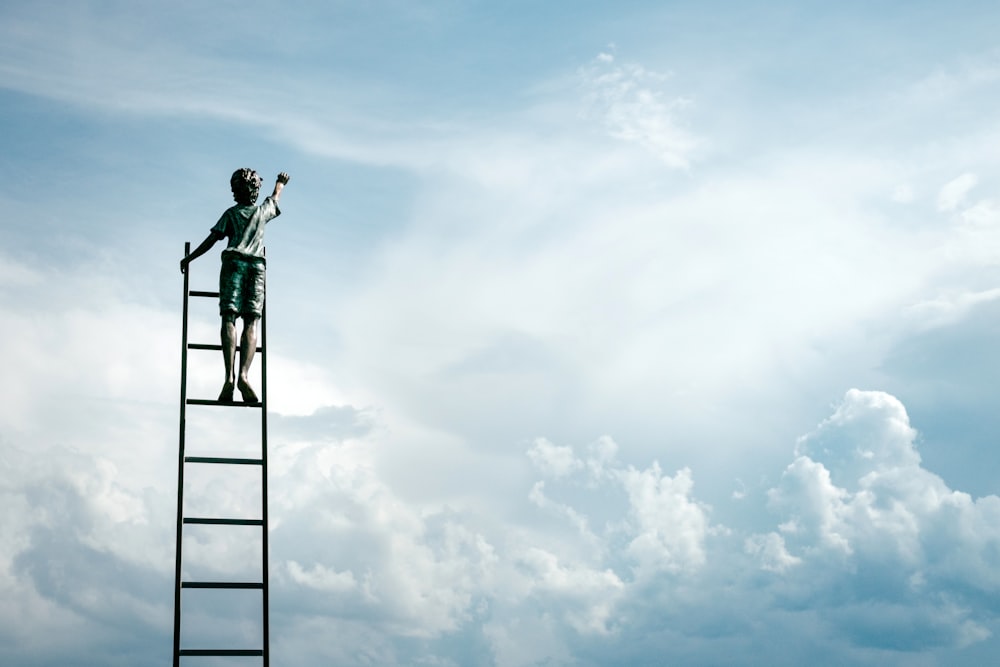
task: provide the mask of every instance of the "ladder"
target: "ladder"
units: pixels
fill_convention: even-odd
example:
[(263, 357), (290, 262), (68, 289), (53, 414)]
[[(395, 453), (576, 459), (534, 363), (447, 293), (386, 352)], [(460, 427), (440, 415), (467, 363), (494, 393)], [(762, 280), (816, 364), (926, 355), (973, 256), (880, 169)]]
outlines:
[[(260, 320), (256, 352), (260, 360), (260, 399), (258, 403), (230, 402), (187, 397), (187, 367), (189, 350), (213, 350), (218, 354), (222, 349), (221, 344), (188, 343), (189, 297), (219, 298), (218, 292), (189, 290), (190, 264), (184, 276), (180, 398), (177, 515), (176, 528), (174, 610), (173, 667), (180, 667), (181, 656), (240, 656), (261, 657), (263, 667), (269, 667), (268, 571), (267, 406), (266, 300)], [(260, 590), (262, 597), (262, 640), (260, 648), (181, 648), (181, 625), (182, 591), (186, 589)], [(212, 526), (255, 526), (261, 529), (261, 581), (184, 581), (182, 577), (184, 527), (189, 525)], [(188, 516), (184, 513), (184, 491), (185, 469), (189, 465), (215, 465), (227, 470), (249, 466), (260, 468), (262, 514), (256, 519), (221, 517)], [(188, 406), (214, 406), (224, 409), (247, 408), (260, 410), (260, 456), (252, 458), (189, 456), (185, 454)], [(190, 241), (184, 245), (184, 257), (190, 255)]]

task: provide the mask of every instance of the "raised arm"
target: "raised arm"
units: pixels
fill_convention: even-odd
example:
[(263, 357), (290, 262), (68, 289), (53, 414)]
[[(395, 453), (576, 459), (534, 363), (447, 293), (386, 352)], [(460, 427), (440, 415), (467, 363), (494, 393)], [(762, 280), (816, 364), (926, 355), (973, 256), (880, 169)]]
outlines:
[(186, 273), (187, 266), (190, 262), (204, 254), (213, 247), (216, 242), (224, 237), (217, 232), (213, 231), (209, 234), (194, 251), (186, 257), (180, 260), (180, 269), (181, 273)]
[(285, 184), (287, 184), (290, 178), (288, 174), (284, 172), (278, 174), (274, 188), (271, 197), (277, 204), (278, 202), (282, 191)]

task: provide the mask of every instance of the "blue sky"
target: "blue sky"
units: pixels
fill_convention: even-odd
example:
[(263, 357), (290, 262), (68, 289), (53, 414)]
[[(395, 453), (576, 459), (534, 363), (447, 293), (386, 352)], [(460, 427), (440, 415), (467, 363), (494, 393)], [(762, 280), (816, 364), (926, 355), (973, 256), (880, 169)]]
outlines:
[[(231, 200), (227, 178), (238, 166), (293, 176), (268, 237), (272, 665), (305, 665), (982, 665), (996, 654), (1000, 629), (1000, 454), (996, 445), (1000, 323), (1000, 150), (998, 8), (988, 3), (456, 2), (169, 3), (37, 2), (0, 7), (0, 222), (0, 364), (0, 663), (15, 665), (161, 665), (170, 654), (182, 249), (201, 240)], [(254, 565), (245, 535), (192, 535), (185, 547), (193, 574), (251, 576)], [(253, 635), (253, 600), (236, 610), (192, 599), (190, 633), (212, 626), (237, 643)], [(190, 507), (252, 508), (252, 479), (191, 478)], [(214, 413), (193, 418), (222, 443), (247, 437), (237, 416)], [(215, 358), (192, 366), (190, 394), (214, 396), (223, 370)], [(213, 341), (219, 324), (211, 304), (198, 309), (191, 337)], [(218, 266), (214, 252), (192, 265), (194, 285), (212, 287)], [(203, 437), (191, 443), (208, 454), (220, 446)]]

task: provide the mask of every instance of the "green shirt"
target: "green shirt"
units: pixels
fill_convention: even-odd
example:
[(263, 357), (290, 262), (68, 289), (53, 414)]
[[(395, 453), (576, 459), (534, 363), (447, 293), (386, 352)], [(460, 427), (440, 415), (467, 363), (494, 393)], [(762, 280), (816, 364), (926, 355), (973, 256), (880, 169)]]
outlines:
[(264, 248), (263, 238), (266, 223), (280, 215), (280, 211), (275, 201), (268, 195), (260, 205), (236, 205), (226, 210), (212, 229), (213, 232), (220, 234), (228, 239), (227, 251), (250, 257), (262, 257)]

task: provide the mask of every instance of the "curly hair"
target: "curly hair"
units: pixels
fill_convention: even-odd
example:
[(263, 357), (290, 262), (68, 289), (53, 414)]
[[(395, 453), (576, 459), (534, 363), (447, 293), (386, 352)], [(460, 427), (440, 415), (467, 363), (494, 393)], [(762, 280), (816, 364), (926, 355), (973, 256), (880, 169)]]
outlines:
[(234, 199), (238, 204), (245, 205), (252, 205), (256, 203), (262, 181), (261, 177), (254, 170), (247, 168), (242, 168), (236, 170), (232, 175), (230, 182)]

